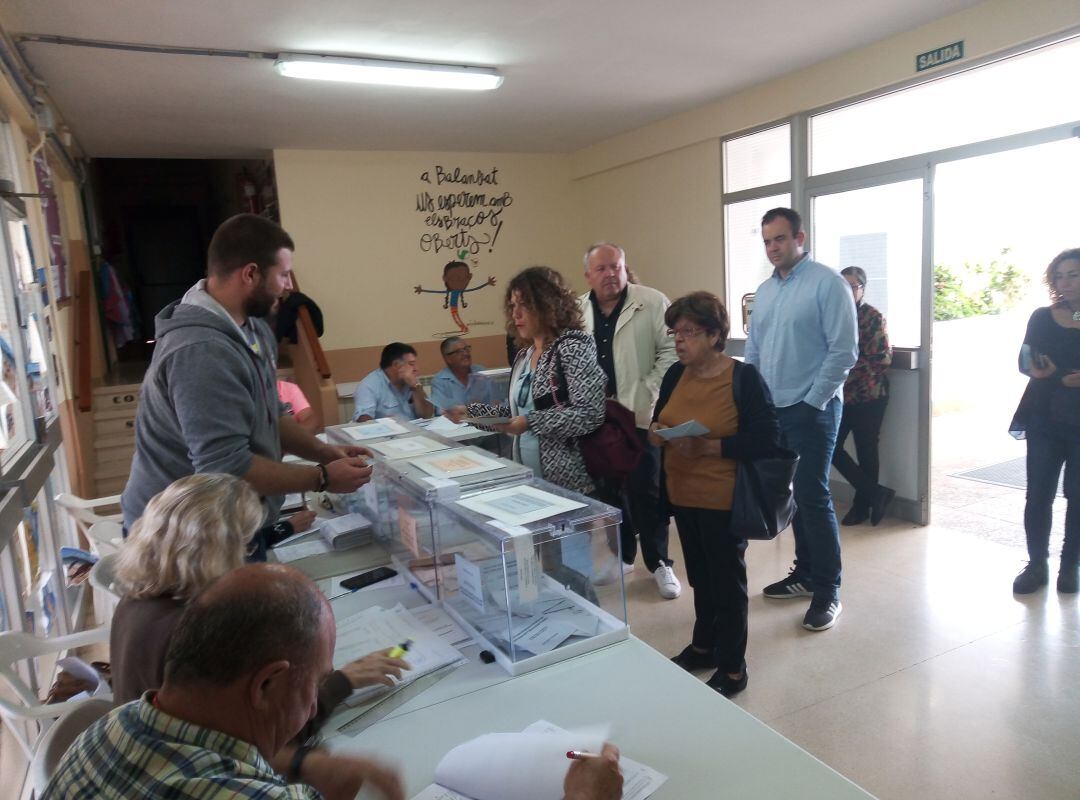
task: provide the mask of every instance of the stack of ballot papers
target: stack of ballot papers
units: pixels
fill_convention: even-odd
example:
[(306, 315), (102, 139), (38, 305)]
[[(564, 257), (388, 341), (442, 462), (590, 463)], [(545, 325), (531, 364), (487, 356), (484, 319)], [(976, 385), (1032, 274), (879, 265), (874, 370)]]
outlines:
[[(440, 633), (457, 638), (465, 633), (459, 630), (447, 633), (445, 622), (436, 616), (430, 617), (445, 629), (438, 634), (418, 619), (412, 612), (399, 605), (391, 609), (376, 606), (337, 620), (337, 638), (333, 662), (338, 669), (350, 662), (373, 652), (387, 649), (411, 640), (411, 645), (403, 658), (412, 668), (404, 672), (397, 686), (404, 686), (421, 677), (444, 667), (466, 661), (459, 650), (448, 642)], [(379, 685), (357, 690), (345, 703), (352, 705), (364, 703), (377, 694), (387, 691), (387, 687)]]
[(317, 527), (326, 544), (336, 551), (348, 550), (371, 542), (373, 535), (373, 524), (368, 518), (359, 513), (351, 513), (336, 517), (324, 519)]
[(355, 441), (364, 441), (369, 439), (395, 436), (409, 432), (406, 428), (392, 418), (380, 418), (344, 428), (343, 431)]
[[(518, 733), (490, 733), (466, 742), (450, 751), (438, 764), (435, 771), (435, 782), (417, 795), (413, 800), (562, 800), (565, 774), (573, 763), (565, 754), (571, 750), (599, 753), (608, 734), (606, 730), (567, 731), (547, 721), (540, 720)], [(622, 756), (619, 761), (624, 780), (622, 800), (644, 800), (653, 794), (668, 777), (645, 765)]]
[(416, 426), (451, 438), (457, 438), (477, 434), (487, 433), (465, 422), (455, 423), (443, 415), (438, 415), (430, 419), (420, 419), (413, 422)]

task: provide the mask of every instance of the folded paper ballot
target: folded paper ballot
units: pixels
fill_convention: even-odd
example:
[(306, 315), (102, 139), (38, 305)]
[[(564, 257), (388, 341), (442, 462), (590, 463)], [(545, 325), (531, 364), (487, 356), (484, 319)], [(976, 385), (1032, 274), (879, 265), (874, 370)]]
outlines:
[(668, 441), (679, 438), (699, 436), (705, 435), (709, 433), (709, 429), (694, 419), (676, 426), (655, 430), (654, 433), (661, 438)]
[(320, 533), (327, 544), (335, 551), (347, 550), (369, 543), (373, 536), (373, 526), (371, 520), (359, 513), (350, 513), (339, 517), (329, 518), (323, 521), (319, 527)]
[[(599, 752), (609, 733), (606, 727), (570, 732), (542, 719), (518, 733), (494, 733), (483, 735), (455, 747), (440, 761), (435, 771), (435, 783), (416, 796), (414, 800), (544, 800), (560, 800), (563, 796), (563, 781), (572, 762), (565, 756), (568, 750)], [(619, 761), (624, 777), (624, 800), (643, 800), (655, 792), (666, 780), (666, 776), (647, 766), (623, 757)]]

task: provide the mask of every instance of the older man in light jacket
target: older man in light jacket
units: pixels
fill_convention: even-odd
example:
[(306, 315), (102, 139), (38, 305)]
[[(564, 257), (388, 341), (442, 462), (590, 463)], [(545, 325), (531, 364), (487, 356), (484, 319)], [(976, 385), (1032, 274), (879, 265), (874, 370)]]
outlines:
[(632, 571), (639, 537), (644, 563), (653, 576), (662, 597), (672, 600), (682, 592), (668, 555), (668, 521), (658, 514), (660, 467), (660, 450), (649, 443), (646, 435), (663, 376), (676, 358), (673, 340), (667, 336), (664, 314), (670, 302), (663, 293), (629, 280), (623, 248), (610, 243), (600, 242), (591, 246), (584, 255), (585, 277), (592, 290), (578, 298), (587, 329), (595, 336), (599, 363), (607, 376), (607, 394), (635, 414), (638, 435), (644, 448), (644, 457), (623, 488), (606, 487), (606, 500), (622, 508), (623, 522), (621, 527), (622, 563), (613, 558), (598, 577), (598, 583), (617, 580), (620, 568), (625, 574)]

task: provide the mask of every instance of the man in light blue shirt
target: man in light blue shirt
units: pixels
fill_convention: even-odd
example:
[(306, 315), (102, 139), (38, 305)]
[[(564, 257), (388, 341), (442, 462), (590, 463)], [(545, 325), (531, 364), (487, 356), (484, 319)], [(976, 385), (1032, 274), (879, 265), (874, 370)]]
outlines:
[(758, 368), (771, 391), (787, 446), (799, 453), (800, 461), (794, 480), (794, 495), (798, 507), (793, 524), (796, 552), (795, 564), (788, 577), (764, 588), (764, 596), (779, 599), (813, 597), (802, 626), (815, 632), (832, 627), (842, 610), (839, 595), (841, 564), (839, 530), (829, 487), (829, 468), (841, 418), (843, 384), (858, 355), (857, 316), (851, 291), (836, 271), (811, 259), (803, 250), (805, 238), (800, 215), (792, 209), (779, 208), (768, 211), (762, 219), (762, 233), (767, 256), (775, 268), (773, 275), (760, 285), (755, 296), (744, 360)]
[(380, 367), (363, 378), (355, 390), (353, 420), (360, 422), (387, 416), (397, 416), (405, 419), (430, 418), (435, 414), (435, 407), (428, 399), (419, 380), (416, 351), (409, 344), (394, 341), (383, 348), (380, 360)]
[(432, 401), (440, 412), (454, 406), (475, 403), (494, 404), (492, 381), (487, 377), (478, 373), (483, 370), (484, 366), (472, 364), (472, 347), (458, 336), (451, 336), (443, 341), (439, 348), (447, 366), (432, 378)]

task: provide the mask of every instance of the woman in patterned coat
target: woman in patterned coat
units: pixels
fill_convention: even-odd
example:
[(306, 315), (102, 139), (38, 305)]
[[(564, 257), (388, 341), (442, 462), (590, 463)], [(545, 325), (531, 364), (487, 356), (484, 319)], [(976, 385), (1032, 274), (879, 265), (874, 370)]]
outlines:
[(568, 489), (588, 495), (596, 489), (581, 456), (578, 439), (600, 428), (605, 416), (605, 375), (598, 363), (594, 338), (584, 332), (582, 317), (575, 296), (557, 270), (536, 265), (520, 272), (508, 283), (505, 299), (508, 332), (515, 337), (519, 349), (513, 364), (508, 401), (497, 404), (472, 404), (450, 408), (445, 415), (456, 421), (467, 415), (512, 417), (510, 421), (495, 428), (514, 437), (514, 460), (531, 467), (537, 476)]

